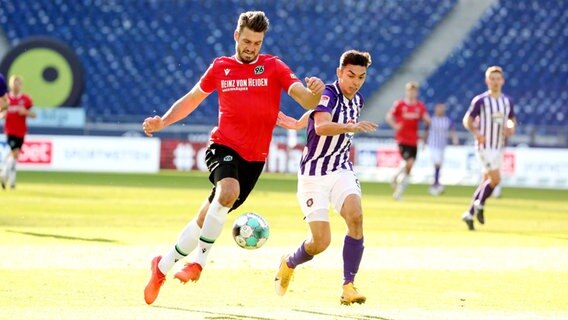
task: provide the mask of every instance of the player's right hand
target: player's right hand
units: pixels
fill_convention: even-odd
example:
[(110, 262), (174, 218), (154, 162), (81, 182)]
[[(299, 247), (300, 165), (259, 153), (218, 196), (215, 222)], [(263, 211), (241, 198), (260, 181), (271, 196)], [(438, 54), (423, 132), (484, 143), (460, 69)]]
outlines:
[(142, 125), (144, 133), (148, 136), (151, 137), (155, 131), (156, 132), (157, 132), (164, 128), (164, 124), (162, 118), (159, 116), (155, 116), (153, 117), (149, 117), (145, 119)]
[(476, 135), (476, 139), (478, 143), (479, 144), (484, 144), (485, 142), (485, 137), (484, 135), (479, 133), (479, 134)]
[(368, 121), (363, 120), (357, 123), (349, 123), (350, 128), (349, 128), (351, 132), (357, 133), (362, 132), (367, 132), (365, 133), (376, 131), (377, 127), (378, 129), (378, 124)]
[(324, 92), (325, 86), (324, 82), (320, 79), (316, 77), (306, 77), (305, 80), (307, 88), (315, 95), (320, 95)]

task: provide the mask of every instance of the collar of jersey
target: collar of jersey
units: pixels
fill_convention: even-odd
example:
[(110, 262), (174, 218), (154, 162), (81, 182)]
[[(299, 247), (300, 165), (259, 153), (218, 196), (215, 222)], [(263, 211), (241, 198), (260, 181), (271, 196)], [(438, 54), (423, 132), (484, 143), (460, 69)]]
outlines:
[[(241, 64), (245, 64), (245, 63), (239, 60), (237, 56), (237, 54), (236, 54), (234, 55), (233, 56), (234, 60)], [(247, 64), (253, 65), (251, 64), (254, 64), (259, 61), (258, 60), (260, 56), (260, 53), (255, 60)]]

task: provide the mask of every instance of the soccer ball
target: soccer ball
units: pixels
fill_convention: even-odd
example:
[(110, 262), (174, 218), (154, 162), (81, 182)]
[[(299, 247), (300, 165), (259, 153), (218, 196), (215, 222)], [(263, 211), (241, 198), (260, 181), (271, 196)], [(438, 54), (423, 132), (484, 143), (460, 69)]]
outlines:
[(258, 214), (248, 212), (250, 213), (244, 213), (235, 220), (232, 231), (235, 242), (241, 247), (247, 249), (257, 249), (264, 245), (269, 236), (269, 226), (265, 219)]

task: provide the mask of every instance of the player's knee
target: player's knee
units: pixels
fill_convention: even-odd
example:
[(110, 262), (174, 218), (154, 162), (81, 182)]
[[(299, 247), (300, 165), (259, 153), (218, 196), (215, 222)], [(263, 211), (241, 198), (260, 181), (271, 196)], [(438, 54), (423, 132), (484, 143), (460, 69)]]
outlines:
[(314, 255), (318, 254), (326, 250), (329, 246), (331, 242), (331, 235), (327, 234), (326, 235), (322, 235), (314, 238), (313, 241), (313, 245), (311, 254)]
[(224, 189), (220, 191), (217, 200), (219, 204), (225, 207), (232, 207), (233, 205), (236, 201), (238, 197), (239, 193), (238, 194), (238, 189), (232, 189), (228, 190)]

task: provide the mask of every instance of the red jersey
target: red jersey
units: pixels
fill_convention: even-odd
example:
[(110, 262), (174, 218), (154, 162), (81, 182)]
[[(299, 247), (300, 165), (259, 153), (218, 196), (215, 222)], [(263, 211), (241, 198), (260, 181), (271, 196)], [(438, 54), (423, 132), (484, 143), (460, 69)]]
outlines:
[(32, 108), (32, 101), (30, 97), (25, 94), (21, 94), (18, 96), (14, 96), (8, 92), (7, 98), (8, 96), (9, 104), (8, 109), (6, 113), (4, 130), (6, 135), (10, 135), (18, 137), (23, 138), (27, 132), (26, 116), (18, 113), (19, 108), (22, 107), (26, 108), (28, 110)]
[(421, 120), (427, 112), (425, 105), (420, 101), (415, 102), (413, 105), (403, 100), (397, 100), (390, 111), (396, 123), (400, 123), (402, 125), (400, 130), (396, 132), (395, 137), (398, 143), (411, 146), (417, 146), (418, 142), (418, 134), (419, 124)]
[(206, 93), (210, 93), (217, 89), (219, 100), (219, 115), (218, 126), (212, 130), (210, 140), (233, 149), (247, 161), (265, 161), (267, 156), (272, 136), (280, 106), (281, 90), (288, 92), (292, 85), (299, 81), (288, 66), (277, 57), (261, 53), (254, 62), (247, 64), (240, 62), (235, 56), (216, 58), (202, 77), (199, 84), (201, 90)]

